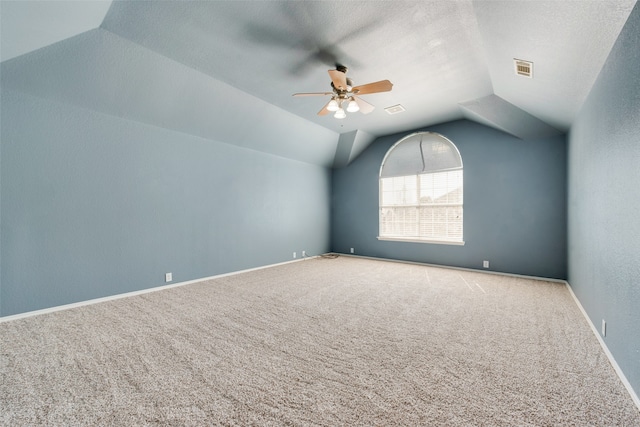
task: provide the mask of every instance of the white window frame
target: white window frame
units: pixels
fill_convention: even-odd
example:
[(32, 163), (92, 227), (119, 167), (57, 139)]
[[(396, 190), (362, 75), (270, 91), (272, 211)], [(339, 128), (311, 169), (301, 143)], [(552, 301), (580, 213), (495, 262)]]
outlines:
[[(389, 149), (381, 165), (379, 177), (379, 208), (378, 212), (379, 222), (379, 227), (378, 240), (424, 243), (454, 245), (464, 245), (464, 223), (463, 212), (464, 176), (463, 172), (462, 161), (460, 154), (455, 144), (442, 135), (429, 132), (422, 132), (413, 134), (401, 139)], [(460, 166), (452, 168), (431, 170), (430, 171), (398, 176), (383, 177), (383, 168), (388, 157), (397, 146), (410, 138), (414, 138), (422, 134), (429, 134), (430, 137), (436, 136), (445, 140), (454, 148), (460, 162)], [(421, 176), (440, 174), (448, 174), (455, 171), (460, 171), (460, 198), (459, 202), (447, 203), (438, 203), (420, 202), (421, 188)], [(452, 238), (444, 236), (420, 235), (420, 208), (431, 208), (429, 207), (446, 208), (450, 208), (459, 209), (460, 222), (455, 225), (461, 228), (460, 238)], [(383, 220), (382, 216), (384, 211), (393, 208), (412, 208), (416, 209), (415, 215), (416, 221), (414, 225), (416, 233), (411, 235), (393, 234), (383, 234)], [(383, 205), (383, 180), (392, 180), (395, 178), (405, 178), (410, 177), (415, 178), (415, 193), (411, 198), (413, 202), (401, 203), (394, 203)], [(433, 222), (434, 226), (448, 223), (446, 212), (444, 222)]]

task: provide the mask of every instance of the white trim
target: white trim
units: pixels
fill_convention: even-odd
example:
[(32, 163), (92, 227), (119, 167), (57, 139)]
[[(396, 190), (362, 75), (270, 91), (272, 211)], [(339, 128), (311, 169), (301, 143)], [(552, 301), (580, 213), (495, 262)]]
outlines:
[(235, 275), (249, 272), (273, 267), (306, 260), (319, 257), (319, 256), (307, 256), (303, 258), (262, 266), (201, 278), (182, 282), (165, 285), (134, 291), (72, 303), (63, 305), (6, 316), (0, 317), (0, 323), (16, 320), (29, 317), (61, 311), (75, 308), (139, 295), (178, 287), (196, 283)]
[(549, 278), (516, 274), (483, 269), (483, 270), (471, 268), (451, 266), (445, 265), (403, 260), (384, 258), (342, 253), (335, 253), (341, 256), (356, 257), (374, 260), (408, 264), (425, 266), (448, 269), (454, 270), (465, 271), (488, 274), (536, 280), (559, 283), (566, 283), (566, 281), (561, 279)]
[(635, 405), (640, 411), (640, 399), (622, 371), (609, 349), (573, 291), (570, 284), (566, 280), (523, 275), (483, 270), (426, 263), (373, 257), (350, 254), (340, 254), (341, 256), (356, 257), (375, 260), (419, 265), (481, 273), (498, 275), (560, 283), (565, 284), (577, 306), (587, 322), (620, 380), (625, 387)]
[[(636, 406), (640, 411), (640, 399), (619, 366), (580, 302), (573, 291), (570, 284), (565, 280), (507, 273), (433, 264), (410, 261), (381, 258), (349, 254), (335, 253), (342, 256), (369, 259), (381, 261), (393, 262), (427, 266), (457, 270), (499, 275), (553, 282), (564, 283), (573, 299), (596, 337), (614, 370), (625, 387)], [(245, 273), (320, 257), (321, 256), (312, 256), (299, 259), (252, 268), (202, 278), (125, 293), (99, 298), (38, 310), (8, 316), (0, 317), (0, 323), (31, 317), (104, 302), (168, 289), (229, 276)]]
[(436, 240), (424, 239), (404, 237), (386, 237), (378, 236), (377, 239), (383, 241), (409, 242), (414, 243), (425, 243), (434, 244), (457, 245), (462, 246), (466, 243), (463, 241), (458, 241)]
[(627, 390), (629, 394), (640, 412), (640, 399), (617, 363), (614, 357), (595, 326), (572, 289), (568, 281), (564, 281), (573, 299), (596, 337), (609, 361), (620, 380)]

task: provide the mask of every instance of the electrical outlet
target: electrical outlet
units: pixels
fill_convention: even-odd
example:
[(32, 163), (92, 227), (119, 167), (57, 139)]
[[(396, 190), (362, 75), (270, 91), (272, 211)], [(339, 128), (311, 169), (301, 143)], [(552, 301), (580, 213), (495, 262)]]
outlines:
[(354, 248), (350, 248), (350, 253), (353, 254), (354, 252)]
[(294, 260), (297, 256), (296, 252), (293, 252), (293, 258)]
[(603, 337), (606, 337), (606, 323), (605, 319), (602, 319), (601, 333)]
[(165, 282), (171, 282), (173, 280), (172, 275), (172, 273), (170, 272), (165, 274)]
[(304, 249), (302, 252), (302, 256), (303, 258), (306, 257), (306, 252)]
[(488, 260), (484, 260), (483, 263), (483, 268), (489, 268), (489, 262)]

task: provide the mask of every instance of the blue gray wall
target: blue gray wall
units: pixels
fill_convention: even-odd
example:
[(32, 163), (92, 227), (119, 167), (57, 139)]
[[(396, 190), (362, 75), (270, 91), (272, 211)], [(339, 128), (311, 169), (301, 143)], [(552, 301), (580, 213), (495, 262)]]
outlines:
[(570, 132), (569, 141), (569, 252), (569, 282), (598, 331), (603, 318), (607, 323), (605, 342), (638, 395), (640, 391), (640, 153), (640, 20), (640, 4), (637, 4), (631, 14)]
[(0, 296), (2, 316), (163, 285), (165, 272), (173, 272), (174, 283), (290, 260), (294, 251), (312, 254), (325, 253), (329, 248), (330, 172), (327, 168), (185, 134), (2, 88), (1, 113), (1, 236), (2, 262)]
[(473, 122), (462, 120), (431, 127), (425, 130), (439, 132), (454, 142), (460, 151), (464, 166), (464, 246), (384, 241), (378, 241), (378, 180), (380, 165), (388, 149), (411, 131), (378, 138), (348, 167), (334, 171), (332, 182), (331, 244), (333, 252), (348, 253), (351, 247), (360, 255), (480, 269), (484, 260), (490, 261), (490, 270), (504, 272), (562, 279), (566, 278), (566, 142), (564, 136), (522, 140)]

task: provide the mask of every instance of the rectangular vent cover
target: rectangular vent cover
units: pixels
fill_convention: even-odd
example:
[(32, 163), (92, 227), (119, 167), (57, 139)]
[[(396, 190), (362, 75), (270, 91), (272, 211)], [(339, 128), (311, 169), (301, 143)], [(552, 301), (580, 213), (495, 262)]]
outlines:
[(386, 112), (391, 115), (399, 113), (406, 111), (404, 107), (402, 105), (398, 104), (393, 106), (387, 107), (385, 109)]
[(522, 60), (516, 59), (514, 58), (515, 71), (517, 75), (532, 78), (533, 70), (533, 63), (529, 61)]

